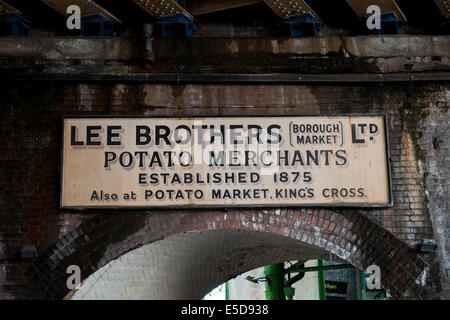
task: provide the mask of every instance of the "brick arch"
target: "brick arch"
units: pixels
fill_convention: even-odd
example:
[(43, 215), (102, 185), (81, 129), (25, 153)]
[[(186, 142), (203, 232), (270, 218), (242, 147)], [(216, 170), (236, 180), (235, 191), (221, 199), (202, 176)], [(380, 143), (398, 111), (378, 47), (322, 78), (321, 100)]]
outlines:
[(148, 212), (134, 213), (130, 212), (98, 213), (76, 229), (65, 234), (45, 251), (35, 262), (33, 267), (28, 270), (29, 281), (36, 289), (36, 298), (63, 299), (70, 291), (66, 288), (67, 266), (74, 264), (79, 265), (84, 279), (108, 263), (137, 248), (175, 235), (193, 231), (232, 230), (258, 231), (289, 238), (323, 249), (362, 270), (372, 264), (380, 265), (382, 276), (382, 286), (397, 298), (413, 293), (417, 286), (417, 281), (426, 273), (427, 264), (405, 243), (396, 238), (390, 233), (354, 210), (298, 209), (252, 209), (254, 210), (194, 211)]
[(268, 232), (243, 230), (239, 229), (222, 229), (184, 232), (147, 244), (128, 252), (99, 269), (81, 283), (80, 287), (70, 293), (65, 299), (83, 300), (96, 299), (108, 300), (123, 299), (168, 299), (187, 300), (200, 299), (213, 289), (224, 282), (245, 272), (263, 266), (284, 261), (319, 259), (330, 259), (330, 253), (323, 249), (305, 243), (295, 239)]

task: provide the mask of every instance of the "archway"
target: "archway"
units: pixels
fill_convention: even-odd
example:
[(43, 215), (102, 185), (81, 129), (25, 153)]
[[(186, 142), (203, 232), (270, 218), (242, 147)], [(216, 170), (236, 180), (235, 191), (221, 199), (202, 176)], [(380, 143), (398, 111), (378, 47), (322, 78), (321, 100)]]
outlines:
[[(141, 267), (147, 263), (154, 263), (157, 271), (153, 275), (167, 282), (170, 276), (181, 286), (191, 283), (185, 291), (176, 292), (169, 287), (169, 292), (150, 295), (144, 298), (178, 298), (193, 299), (200, 298), (216, 285), (252, 268), (272, 263), (305, 258), (333, 258), (348, 262), (362, 271), (374, 263), (381, 268), (381, 284), (393, 297), (400, 298), (414, 288), (427, 269), (425, 262), (406, 244), (355, 210), (336, 211), (321, 209), (255, 209), (250, 210), (216, 211), (143, 212), (138, 214), (127, 212), (98, 214), (75, 230), (67, 233), (46, 251), (35, 263), (35, 268), (30, 269), (34, 286), (40, 287), (47, 298), (62, 299), (70, 293), (66, 285), (68, 265), (79, 265), (85, 285), (98, 283), (94, 279), (110, 270), (115, 270), (125, 262), (131, 269), (133, 264)], [(198, 264), (192, 259), (206, 262)], [(193, 268), (197, 278), (193, 281)], [(168, 270), (169, 265), (176, 271)], [(177, 260), (180, 266), (173, 264)], [(154, 257), (143, 259), (149, 255)], [(128, 295), (123, 298), (133, 298)]]
[(313, 246), (298, 240), (267, 232), (233, 229), (229, 230), (197, 231), (178, 234), (163, 240), (156, 241), (133, 250), (112, 261), (97, 271), (83, 282), (79, 290), (74, 290), (67, 298), (78, 299), (200, 299), (219, 284), (242, 273), (258, 267), (274, 263), (296, 259), (313, 259), (318, 257), (322, 259), (327, 259), (331, 256), (326, 250)]

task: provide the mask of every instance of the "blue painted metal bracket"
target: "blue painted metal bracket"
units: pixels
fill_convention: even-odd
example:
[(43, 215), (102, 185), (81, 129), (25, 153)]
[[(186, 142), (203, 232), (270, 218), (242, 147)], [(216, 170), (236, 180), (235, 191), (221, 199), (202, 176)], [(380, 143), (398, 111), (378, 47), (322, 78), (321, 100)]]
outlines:
[(26, 35), (29, 33), (30, 27), (29, 25), (30, 21), (19, 13), (12, 13), (8, 14), (0, 14), (0, 28), (2, 31), (1, 33), (4, 35), (18, 35), (16, 36)]
[[(381, 25), (381, 29), (375, 29), (374, 31), (378, 34), (400, 34), (401, 32), (402, 27), (404, 26), (406, 22), (405, 21), (398, 18), (397, 17), (394, 12), (387, 12), (381, 14), (380, 19)], [(366, 21), (364, 21), (365, 25)]]
[(194, 25), (193, 19), (189, 16), (182, 12), (183, 13), (179, 13), (162, 17), (157, 20), (157, 24), (161, 24), (162, 28), (162, 35), (165, 37), (180, 37), (178, 36), (192, 37), (194, 31), (197, 31)]
[(317, 17), (310, 12), (308, 12), (303, 14), (295, 15), (285, 19), (283, 23), (289, 25), (290, 33), (291, 37), (297, 37), (316, 36), (319, 30), (320, 22)]
[(101, 13), (97, 13), (88, 15), (81, 18), (82, 32), (83, 36), (113, 36), (113, 27), (114, 21), (110, 18)]

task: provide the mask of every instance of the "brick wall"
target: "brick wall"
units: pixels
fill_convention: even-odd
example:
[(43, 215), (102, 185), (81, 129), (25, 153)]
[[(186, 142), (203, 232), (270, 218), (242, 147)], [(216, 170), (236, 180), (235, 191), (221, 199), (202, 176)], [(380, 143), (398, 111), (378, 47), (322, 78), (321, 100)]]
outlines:
[[(9, 84), (4, 82), (0, 90), (0, 184), (2, 188), (0, 194), (0, 298), (31, 297), (44, 297), (47, 291), (52, 298), (65, 296), (64, 266), (74, 262), (85, 265), (84, 274), (90, 274), (127, 251), (169, 236), (171, 232), (219, 229), (210, 225), (221, 212), (189, 212), (189, 217), (197, 224), (186, 224), (186, 214), (161, 212), (113, 213), (107, 212), (77, 213), (58, 210), (60, 153), (61, 115), (142, 115), (151, 116), (208, 115), (212, 116), (229, 115), (383, 113), (387, 115), (391, 155), (394, 207), (390, 209), (362, 210), (333, 210), (334, 219), (350, 219), (357, 230), (341, 236), (348, 240), (349, 251), (364, 248), (364, 242), (370, 239), (380, 246), (386, 242), (386, 256), (379, 256), (367, 254), (358, 261), (351, 253), (347, 259), (362, 269), (373, 259), (397, 269), (384, 285), (398, 293), (427, 298), (448, 294), (448, 281), (445, 277), (445, 268), (449, 269), (448, 240), (449, 222), (448, 218), (449, 138), (449, 124), (450, 84), (399, 84), (259, 85), (191, 84), (185, 85), (125, 83), (110, 84), (94, 83), (17, 82)], [(420, 254), (429, 266), (426, 289), (412, 288), (415, 279), (426, 267), (411, 249), (423, 238), (436, 238), (439, 246), (437, 253)], [(36, 245), (40, 257), (34, 267), (29, 260), (20, 259), (20, 251), (24, 245)], [(223, 228), (241, 228), (240, 221), (251, 221), (254, 212), (243, 210), (230, 212), (236, 225), (223, 224)], [(315, 245), (330, 250), (337, 240), (328, 240), (326, 231), (320, 231), (325, 243), (310, 241)], [(154, 221), (161, 221), (160, 229), (168, 232), (145, 233), (145, 226), (152, 225)], [(334, 253), (342, 258), (347, 244), (338, 244)], [(33, 270), (37, 266), (43, 270), (44, 279), (37, 277)], [(394, 283), (399, 279), (406, 274), (407, 283)], [(410, 262), (400, 263), (404, 253)], [(192, 230), (180, 228), (183, 224), (192, 226)], [(120, 224), (120, 231), (108, 232)], [(263, 224), (269, 226), (270, 214)], [(311, 210), (310, 215), (321, 213)], [(281, 229), (273, 233), (284, 234)], [(307, 224), (314, 224), (311, 218)]]

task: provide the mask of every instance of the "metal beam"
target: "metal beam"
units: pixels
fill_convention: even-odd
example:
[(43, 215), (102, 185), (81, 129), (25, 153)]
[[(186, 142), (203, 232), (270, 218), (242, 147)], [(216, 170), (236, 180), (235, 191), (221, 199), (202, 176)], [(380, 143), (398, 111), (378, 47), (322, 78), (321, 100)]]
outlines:
[[(326, 300), (326, 295), (325, 282), (324, 273), (323, 269), (319, 269), (321, 270), (318, 270), (318, 278), (319, 296), (319, 300)], [(323, 267), (323, 260), (317, 260), (318, 267)]]
[(67, 12), (67, 8), (71, 5), (78, 5), (81, 10), (81, 17), (87, 16), (92, 14), (96, 14), (100, 13), (108, 17), (117, 22), (122, 23), (119, 19), (102, 7), (93, 1), (89, 0), (40, 0), (47, 5), (61, 14), (65, 16), (68, 16)]
[(255, 4), (261, 2), (261, 0), (224, 0), (220, 1), (200, 0), (190, 0), (188, 3), (187, 8), (194, 16), (216, 12), (235, 8)]
[(17, 13), (21, 13), (21, 12), (3, 1), (0, 0), (0, 14), (8, 14)]
[(309, 260), (299, 260), (298, 262), (293, 265), (289, 268), (285, 270), (285, 274), (286, 272), (288, 275), (288, 279), (289, 280), (285, 281), (285, 287), (291, 287), (294, 283), (299, 281), (304, 278), (305, 274), (304, 272), (301, 272), (291, 278), (291, 270), (294, 269), (299, 268), (297, 269), (304, 268), (305, 268), (305, 263)]
[(346, 0), (355, 13), (361, 18), (365, 18), (368, 14), (367, 13), (367, 8), (371, 5), (376, 5), (380, 7), (382, 13), (390, 12), (394, 12), (397, 18), (401, 20), (407, 21), (406, 17), (398, 5), (396, 4), (395, 0)]
[(304, 265), (308, 260), (300, 260), (295, 263), (296, 264), (291, 265), (287, 270), (286, 268), (286, 273), (288, 273), (292, 272), (291, 270), (295, 269), (293, 268), (298, 268), (302, 267), (303, 269)]
[(278, 264), (275, 264), (264, 267), (264, 275), (269, 279), (265, 283), (265, 300), (285, 300), (284, 289), (284, 266), (283, 262)]
[(293, 16), (310, 12), (315, 16), (318, 17), (317, 15), (311, 8), (304, 0), (263, 0), (279, 17), (284, 18), (288, 18)]
[(450, 17), (450, 0), (434, 0), (437, 6), (441, 12), (443, 16), (448, 17)]
[(156, 18), (160, 18), (162, 17), (180, 13), (184, 13), (192, 18), (192, 15), (184, 9), (173, 0), (131, 0), (138, 5), (144, 10), (152, 16)]
[(329, 265), (325, 266), (309, 267), (305, 267), (301, 268), (297, 267), (290, 269), (290, 272), (294, 273), (297, 272), (303, 273), (306, 272), (321, 271), (332, 270), (344, 269), (353, 268), (353, 265), (349, 264), (340, 264), (338, 265)]
[(303, 272), (301, 272), (286, 281), (284, 285), (286, 287), (290, 287), (295, 283), (303, 279), (305, 275), (305, 273)]

